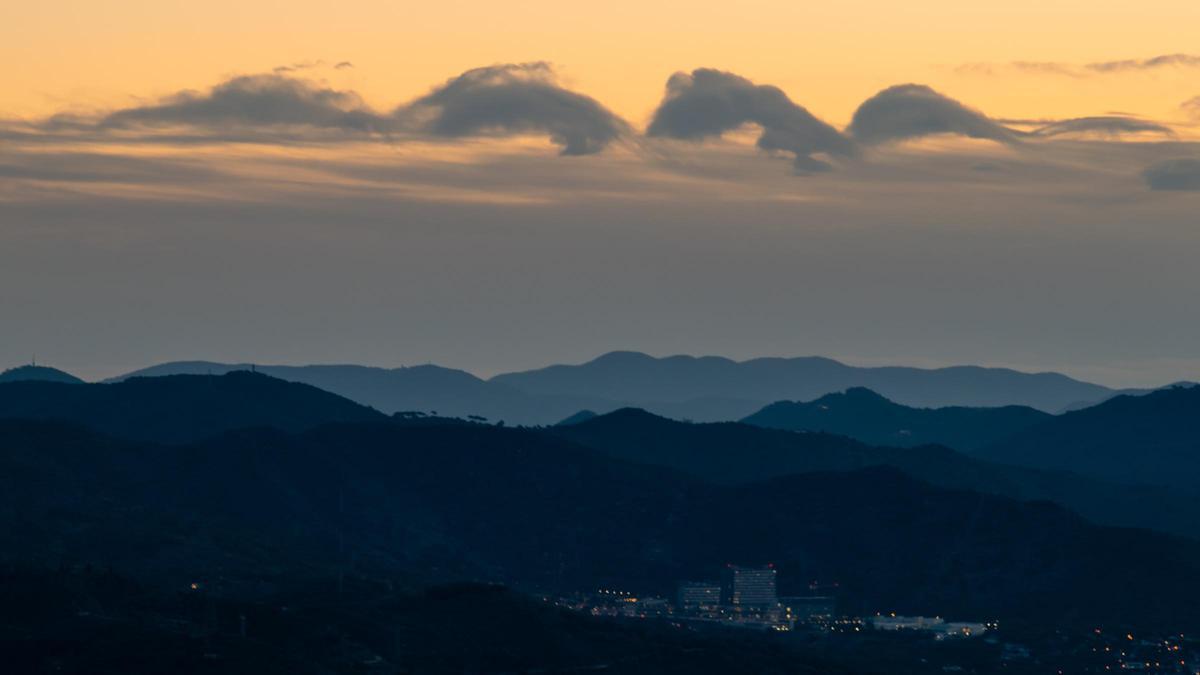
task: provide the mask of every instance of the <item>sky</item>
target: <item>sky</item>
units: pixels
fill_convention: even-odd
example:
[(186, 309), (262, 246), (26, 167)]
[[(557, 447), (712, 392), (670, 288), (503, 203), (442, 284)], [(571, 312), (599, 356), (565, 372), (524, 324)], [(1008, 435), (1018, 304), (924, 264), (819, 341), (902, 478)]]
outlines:
[(1200, 379), (1200, 276), (1200, 42), (1200, 2), (943, 1), (834, 3), (558, 2), (71, 2), (11, 5), (0, 12), (0, 56), (6, 67), (0, 104), (0, 368), (37, 359), (93, 379), (176, 358), (274, 363), (349, 362), (394, 366), (433, 362), (482, 374), (584, 360), (614, 349), (731, 356), (826, 355), (857, 364), (946, 365), (968, 363), (1057, 371), (1119, 387)]

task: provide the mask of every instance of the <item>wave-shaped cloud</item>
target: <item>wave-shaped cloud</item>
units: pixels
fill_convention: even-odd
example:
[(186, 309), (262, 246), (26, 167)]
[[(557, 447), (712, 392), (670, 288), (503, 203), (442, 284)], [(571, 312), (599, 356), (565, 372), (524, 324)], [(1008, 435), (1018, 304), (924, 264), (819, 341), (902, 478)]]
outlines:
[[(596, 155), (626, 138), (636, 142), (638, 134), (627, 122), (593, 98), (562, 86), (548, 63), (500, 64), (470, 70), (450, 79), (414, 100), (383, 112), (371, 107), (356, 93), (301, 75), (319, 64), (296, 63), (268, 73), (232, 77), (204, 91), (183, 91), (151, 103), (87, 115), (58, 115), (34, 122), (0, 121), (0, 138), (14, 143), (41, 144), (88, 142), (183, 144), (225, 142), (272, 144), (359, 141), (375, 138), (394, 141), (503, 137), (530, 134), (545, 136), (566, 155)], [(1055, 138), (1071, 136), (1114, 138), (1129, 134), (1150, 133), (1174, 135), (1168, 125), (1117, 113), (1063, 120), (997, 120), (923, 84), (902, 84), (884, 89), (861, 103), (845, 130), (839, 130), (787, 96), (781, 89), (725, 71), (703, 68), (673, 74), (644, 134), (648, 137), (697, 141), (718, 137), (753, 124), (759, 129), (757, 148), (792, 155), (796, 173), (827, 171), (840, 161), (859, 157), (865, 149), (941, 134), (995, 141), (1002, 144), (1047, 147)], [(1175, 184), (1171, 164), (1146, 174), (1152, 186)], [(1183, 106), (1200, 114), (1199, 96)]]
[(716, 137), (749, 124), (757, 124), (763, 129), (756, 144), (763, 150), (791, 152), (794, 156), (794, 164), (799, 173), (831, 169), (828, 163), (813, 156), (819, 154), (843, 157), (853, 156), (856, 151), (854, 144), (836, 129), (791, 100), (782, 90), (773, 86), (756, 84), (748, 79), (732, 73), (706, 68), (673, 74), (668, 81), (666, 95), (655, 112), (647, 131), (647, 136), (692, 140)]
[(1014, 132), (975, 110), (924, 85), (916, 84), (902, 84), (885, 89), (865, 101), (855, 112), (848, 130), (855, 140), (867, 144), (877, 144), (939, 134), (952, 134), (1013, 144), (1018, 140)]
[(247, 133), (263, 132), (262, 140), (271, 141), (280, 127), (315, 129), (369, 135), (405, 134), (443, 138), (544, 133), (569, 156), (597, 153), (629, 131), (628, 124), (594, 99), (559, 86), (549, 65), (543, 63), (498, 65), (467, 71), (422, 97), (385, 114), (370, 108), (356, 92), (334, 89), (324, 84), (292, 75), (304, 64), (279, 68), (271, 73), (237, 76), (204, 91), (183, 91), (155, 103), (121, 109), (94, 116), (56, 115), (37, 125), (41, 131), (99, 132), (149, 130), (180, 127), (214, 131)]
[(437, 136), (453, 138), (493, 133), (512, 134), (539, 132), (548, 134), (555, 143), (561, 146), (563, 155), (584, 155), (598, 152), (629, 131), (626, 123), (594, 99), (558, 86), (550, 65), (543, 63), (498, 65), (470, 70), (450, 80), (427, 95), (398, 110), (395, 115), (408, 127), (418, 128)]
[(361, 132), (387, 131), (393, 125), (391, 121), (371, 110), (355, 92), (339, 90), (280, 73), (238, 76), (221, 83), (206, 92), (182, 91), (157, 103), (120, 109), (94, 118), (64, 115), (52, 117), (42, 126), (51, 129), (129, 129), (139, 127), (185, 126), (220, 129), (293, 125)]

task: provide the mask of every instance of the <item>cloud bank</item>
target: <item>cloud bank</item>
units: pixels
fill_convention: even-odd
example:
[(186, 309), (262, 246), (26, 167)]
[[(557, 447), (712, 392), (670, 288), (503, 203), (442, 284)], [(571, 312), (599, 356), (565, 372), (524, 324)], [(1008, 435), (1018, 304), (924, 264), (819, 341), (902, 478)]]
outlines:
[[(550, 64), (534, 63), (495, 65), (469, 70), (444, 82), (421, 97), (387, 110), (376, 110), (354, 91), (337, 88), (322, 80), (303, 76), (315, 64), (297, 63), (266, 73), (232, 77), (204, 91), (183, 91), (154, 102), (89, 115), (62, 114), (35, 121), (0, 120), (0, 136), (10, 159), (51, 148), (93, 150), (106, 147), (117, 153), (141, 154), (141, 147), (175, 148), (180, 158), (191, 159), (182, 148), (206, 144), (307, 145), (334, 148), (387, 140), (386, 149), (402, 143), (445, 143), (469, 138), (500, 139), (525, 135), (544, 136), (566, 156), (595, 155), (618, 144), (630, 152), (612, 154), (652, 165), (662, 159), (632, 126), (595, 99), (562, 86)], [(1089, 153), (1113, 152), (1123, 136), (1151, 133), (1178, 140), (1168, 125), (1119, 113), (1062, 120), (997, 120), (921, 83), (885, 88), (859, 105), (846, 129), (841, 131), (789, 98), (782, 89), (714, 68), (673, 74), (643, 136), (699, 142), (752, 126), (758, 130), (756, 145), (760, 150), (790, 154), (797, 174), (824, 173), (835, 167), (862, 176), (868, 164), (913, 166), (925, 150), (902, 142), (940, 134), (987, 140), (1039, 153), (1040, 160), (1078, 167), (1080, 163), (1060, 138), (1092, 144)], [(1161, 190), (1188, 183), (1167, 165), (1146, 172), (1144, 183)], [(1146, 149), (1125, 175), (1181, 153), (1165, 146)], [(990, 166), (992, 150), (976, 152), (963, 145), (951, 152), (968, 166)], [(736, 146), (694, 144), (693, 153), (736, 153)], [(666, 161), (672, 171), (702, 174), (695, 164)], [(59, 168), (40, 167), (29, 180), (49, 180)], [(479, 143), (470, 152), (496, 153), (501, 146)], [(21, 173), (20, 162), (8, 161), (3, 170), (13, 177)], [(1200, 113), (1199, 96), (1182, 106)], [(870, 147), (869, 161), (846, 161), (861, 158)], [(711, 176), (723, 170), (713, 163)]]
[(1200, 159), (1192, 158), (1181, 158), (1165, 160), (1155, 163), (1145, 169), (1142, 176), (1151, 190), (1174, 191), (1200, 191)]
[(791, 100), (778, 87), (756, 84), (741, 76), (713, 69), (697, 69), (690, 73), (679, 72), (669, 78), (665, 97), (655, 112), (647, 131), (647, 136), (696, 141), (716, 137), (749, 124), (757, 124), (763, 129), (757, 141), (758, 148), (769, 151), (784, 151), (794, 154), (794, 164), (798, 172), (822, 171), (831, 168), (828, 163), (813, 156), (817, 153), (846, 158), (855, 154), (854, 144), (837, 130)]

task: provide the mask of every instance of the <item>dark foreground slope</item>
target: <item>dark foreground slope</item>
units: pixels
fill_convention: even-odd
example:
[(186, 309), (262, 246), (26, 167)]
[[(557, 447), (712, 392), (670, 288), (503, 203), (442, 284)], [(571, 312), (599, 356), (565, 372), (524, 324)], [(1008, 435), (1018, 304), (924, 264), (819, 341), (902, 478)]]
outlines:
[(225, 597), (216, 589), (161, 591), (105, 571), (35, 570), (0, 570), (0, 645), (5, 672), (142, 675), (208, 673), (259, 675), (299, 675), (337, 673), (426, 674), (604, 672), (638, 674), (681, 674), (845, 673), (852, 672), (767, 635), (744, 632), (700, 635), (660, 625), (631, 625), (570, 612), (500, 587), (470, 584), (434, 587), (423, 592), (396, 592), (383, 584), (358, 581), (336, 594), (329, 585), (282, 594), (254, 602)]
[(1195, 488), (1200, 474), (1200, 386), (1181, 386), (1156, 391), (1140, 396), (1119, 396), (1094, 407), (1067, 413), (1050, 419), (982, 450), (979, 454), (991, 460), (1040, 468), (1074, 470), (1113, 481)]
[(259, 426), (298, 431), (326, 423), (385, 419), (381, 413), (311, 386), (287, 382), (247, 371), (238, 371), (219, 376), (191, 375), (151, 378), (135, 378), (118, 383), (79, 385), (40, 381), (19, 381), (0, 384), (0, 419), (34, 419), (72, 422), (109, 434), (131, 439), (165, 442), (190, 441), (234, 429)]
[(945, 407), (939, 408), (916, 408), (897, 404), (866, 388), (852, 388), (840, 393), (830, 394), (811, 401), (780, 401), (767, 406), (742, 420), (745, 424), (782, 430), (823, 432), (847, 436), (869, 444), (902, 447), (938, 444), (969, 451), (1000, 441), (1051, 417), (1048, 413), (1024, 406), (1006, 406), (994, 408)]
[(736, 423), (689, 424), (660, 417), (638, 410), (626, 409), (571, 425), (548, 429), (550, 433), (621, 459), (673, 468), (710, 482), (738, 484), (815, 471), (843, 471), (882, 466), (892, 467), (926, 482), (943, 487), (997, 494), (1023, 500), (1049, 500), (1062, 504), (1095, 521), (1110, 525), (1142, 527), (1200, 537), (1200, 491), (1134, 485), (1093, 478), (1063, 470), (1034, 469), (979, 460), (943, 446), (931, 445), (906, 448), (876, 447), (831, 434), (790, 432)]
[(0, 423), (0, 553), (4, 559), (45, 567), (89, 563), (164, 586), (179, 587), (200, 578), (247, 598), (344, 575), (419, 583), (473, 578), (562, 591), (612, 587), (669, 595), (679, 580), (711, 577), (725, 562), (777, 563), (783, 594), (798, 592), (810, 579), (838, 580), (846, 612), (895, 611), (1051, 624), (1106, 622), (1185, 629), (1200, 628), (1200, 547), (1195, 542), (1149, 532), (1098, 527), (1057, 506), (936, 488), (890, 469), (813, 473), (736, 486), (715, 486), (659, 469), (614, 460), (539, 433), (475, 426), (405, 427), (384, 423), (327, 426), (297, 435), (262, 430), (233, 433), (195, 446), (150, 446), (98, 438), (83, 431), (42, 423)]

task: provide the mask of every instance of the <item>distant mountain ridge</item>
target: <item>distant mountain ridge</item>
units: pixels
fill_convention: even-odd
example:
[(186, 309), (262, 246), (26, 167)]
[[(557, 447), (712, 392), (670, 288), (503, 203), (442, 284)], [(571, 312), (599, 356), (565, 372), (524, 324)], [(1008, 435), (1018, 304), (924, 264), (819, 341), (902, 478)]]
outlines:
[[(762, 402), (758, 407), (778, 400), (806, 400), (855, 387), (866, 387), (900, 404), (923, 407), (963, 406), (978, 407), (1025, 405), (1052, 413), (1081, 401), (1106, 399), (1114, 391), (1103, 386), (1076, 380), (1058, 373), (1026, 373), (1009, 369), (964, 366), (930, 369), (903, 367), (855, 367), (822, 357), (758, 358), (740, 362), (721, 357), (674, 356), (658, 358), (635, 352), (613, 352), (580, 365), (560, 365), (529, 371), (499, 375), (490, 380), (536, 395), (589, 395), (613, 400), (681, 402), (709, 397)], [(655, 411), (654, 406), (638, 406)]]
[[(740, 362), (720, 357), (677, 356), (658, 358), (635, 352), (612, 352), (580, 365), (559, 365), (482, 379), (464, 371), (433, 365), (393, 368), (352, 365), (258, 365), (256, 370), (277, 378), (313, 385), (388, 413), (413, 410), (460, 417), (475, 415), (511, 424), (552, 425), (584, 409), (603, 414), (625, 407), (636, 407), (676, 419), (723, 421), (742, 419), (775, 401), (806, 400), (856, 387), (866, 387), (900, 404), (921, 407), (992, 407), (1022, 405), (1052, 412), (1086, 401), (1103, 401), (1118, 392), (1055, 373), (1024, 373), (1012, 370), (967, 366), (937, 369), (895, 367), (861, 368), (818, 357), (756, 359)], [(191, 361), (165, 363), (112, 379), (173, 374), (214, 374), (249, 369), (252, 365)]]
[(251, 370), (283, 380), (310, 385), (339, 395), (389, 414), (412, 411), (464, 418), (474, 415), (497, 421), (519, 424), (551, 424), (583, 408), (596, 407), (607, 410), (616, 405), (583, 397), (536, 397), (500, 384), (481, 379), (467, 372), (434, 365), (388, 368), (353, 365), (281, 365), (233, 364), (202, 361), (180, 361), (157, 365), (114, 378), (110, 382), (122, 381), (129, 378), (184, 374), (223, 374), (228, 372)]
[(1026, 406), (1007, 406), (991, 408), (960, 407), (916, 408), (898, 404), (866, 388), (857, 387), (838, 393), (829, 394), (808, 402), (780, 401), (767, 406), (742, 420), (749, 425), (794, 431), (826, 432), (850, 437), (869, 444), (906, 447), (940, 443), (966, 452), (989, 445), (1052, 417), (1047, 413)]

